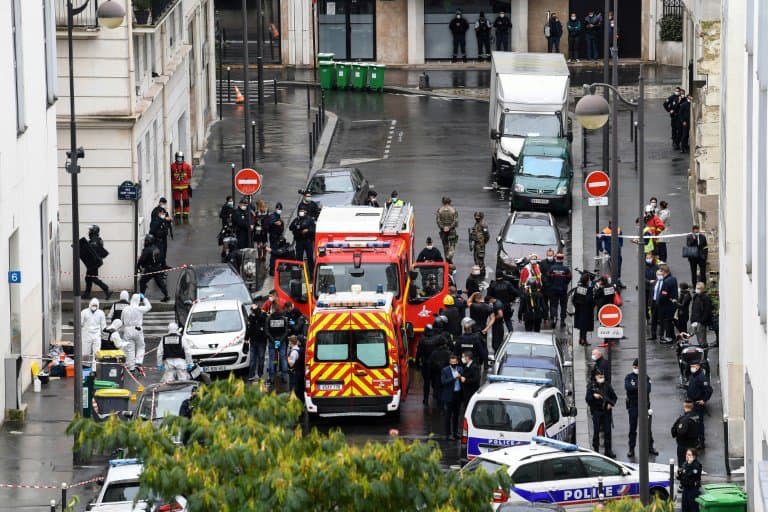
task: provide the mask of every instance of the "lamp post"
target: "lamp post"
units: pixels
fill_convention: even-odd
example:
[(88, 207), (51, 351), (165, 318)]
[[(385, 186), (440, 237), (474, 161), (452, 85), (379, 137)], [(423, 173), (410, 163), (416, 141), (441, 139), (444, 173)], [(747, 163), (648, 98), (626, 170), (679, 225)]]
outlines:
[(250, 79), (249, 66), (249, 48), (248, 25), (248, 19), (247, 0), (242, 0), (241, 5), (243, 41), (243, 76), (244, 80), (243, 84), (244, 106), (244, 132), (245, 145), (243, 163), (243, 167), (247, 167), (251, 153), (249, 133), (250, 123), (250, 98), (249, 83)]
[[(70, 174), (72, 213), (72, 242), (73, 268), (72, 272), (73, 286), (73, 318), (74, 330), (73, 339), (75, 376), (74, 395), (74, 415), (83, 414), (82, 372), (82, 352), (80, 314), (81, 305), (80, 288), (79, 215), (78, 190), (78, 176), (79, 170), (78, 159), (84, 157), (83, 149), (77, 147), (74, 83), (73, 35), (74, 17), (84, 11), (90, 0), (85, 0), (82, 5), (74, 8), (72, 0), (67, 0), (67, 28), (70, 118), (70, 149), (68, 156), (67, 170)], [(113, 29), (121, 25), (125, 16), (125, 11), (122, 5), (112, 0), (108, 0), (97, 7), (97, 17), (100, 25), (106, 28)]]
[[(609, 114), (615, 115), (616, 106), (621, 102), (637, 112), (638, 126), (638, 211), (642, 210), (644, 201), (644, 87), (643, 66), (641, 64), (639, 79), (639, 95), (636, 101), (627, 100), (619, 92), (617, 87), (604, 83), (595, 83), (583, 86), (587, 94), (576, 104), (575, 115), (585, 129), (599, 129), (607, 122)], [(643, 504), (649, 504), (648, 472), (649, 440), (649, 425), (645, 325), (646, 298), (645, 285), (645, 266), (643, 246), (643, 227), (641, 222), (638, 232), (639, 245), (637, 258), (638, 272), (638, 358), (639, 366), (638, 400), (639, 422), (638, 428), (639, 466), (639, 477), (640, 497)], [(604, 97), (595, 95), (595, 90), (599, 86), (611, 91), (614, 101), (613, 111)], [(616, 234), (619, 226), (613, 226), (612, 233)], [(615, 245), (611, 245), (615, 253)], [(616, 135), (614, 132), (614, 144)]]

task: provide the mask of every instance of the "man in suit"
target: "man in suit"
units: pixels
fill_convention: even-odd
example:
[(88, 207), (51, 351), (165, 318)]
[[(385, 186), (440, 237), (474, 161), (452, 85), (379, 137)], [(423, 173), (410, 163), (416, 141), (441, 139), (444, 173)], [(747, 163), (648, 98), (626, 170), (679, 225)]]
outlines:
[(671, 343), (675, 337), (673, 321), (676, 308), (676, 302), (678, 298), (678, 283), (676, 278), (672, 276), (668, 264), (661, 264), (658, 269), (657, 276), (657, 281), (654, 286), (653, 296), (653, 300), (658, 312), (659, 321), (661, 325), (661, 343)]
[(462, 362), (463, 374), (460, 379), (463, 387), (463, 406), (465, 410), (469, 401), (473, 395), (480, 387), (481, 375), (480, 365), (474, 363), (473, 358), (473, 351), (471, 350), (463, 353), (461, 361)]
[(706, 283), (706, 268), (708, 249), (706, 236), (700, 232), (700, 227), (697, 225), (692, 225), (692, 233), (686, 237), (686, 247), (696, 247), (698, 256), (688, 256), (691, 273), (691, 283), (701, 282)]
[(441, 383), (442, 387), (441, 396), (445, 411), (445, 425), (446, 439), (459, 440), (459, 422), (460, 410), (462, 402), (462, 382), (464, 370), (458, 363), (458, 358), (455, 354), (451, 354), (449, 360), (449, 364), (442, 369), (441, 374)]

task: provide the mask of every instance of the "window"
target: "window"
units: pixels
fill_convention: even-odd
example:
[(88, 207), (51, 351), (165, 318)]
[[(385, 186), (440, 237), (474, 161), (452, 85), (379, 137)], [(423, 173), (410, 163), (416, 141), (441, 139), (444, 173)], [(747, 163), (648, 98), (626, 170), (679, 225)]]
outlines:
[(386, 337), (383, 331), (377, 330), (349, 330), (345, 331), (321, 331), (316, 334), (316, 350), (315, 359), (320, 362), (329, 361), (351, 361), (355, 360), (370, 368), (385, 367), (388, 361), (386, 350)]
[[(758, 196), (757, 206), (756, 241), (757, 277), (757, 305), (760, 321), (764, 326), (768, 320), (768, 313), (766, 305), (768, 276), (766, 273), (768, 269), (767, 238), (766, 221), (767, 211), (765, 197), (767, 183), (766, 176), (767, 171), (766, 150), (760, 143), (757, 153), (757, 181), (756, 192)], [(758, 90), (758, 127), (757, 131), (758, 137), (764, 137), (768, 130), (768, 91), (761, 86)]]
[(144, 396), (139, 407), (138, 416), (143, 419), (148, 420), (162, 419), (167, 414), (173, 416), (178, 416), (183, 401), (191, 397), (191, 388), (180, 389), (153, 393), (149, 396)]
[(238, 310), (214, 310), (212, 311), (198, 311), (191, 313), (185, 332), (189, 335), (216, 333), (236, 332), (242, 330), (242, 323), (241, 312)]
[(545, 427), (548, 428), (558, 423), (560, 418), (557, 401), (557, 400), (554, 394), (545, 400), (543, 407)]
[(504, 350), (504, 355), (508, 355), (514, 357), (523, 357), (527, 358), (534, 357), (557, 358), (554, 345), (549, 345), (529, 343), (508, 343)]
[(137, 174), (139, 183), (141, 183), (143, 179), (145, 162), (144, 161), (144, 150), (143, 143), (139, 142), (137, 145)]
[(586, 478), (586, 474), (577, 457), (560, 457), (562, 458), (544, 460), (540, 464), (540, 481), (546, 481)]
[(21, 0), (11, 0), (12, 20), (12, 27), (14, 51), (14, 62), (16, 111), (16, 116), (17, 134), (21, 134), (26, 130), (25, 115), (23, 63), (23, 56), (22, 49), (23, 45), (22, 28), (22, 23)]
[(504, 241), (508, 243), (527, 245), (543, 245), (558, 246), (558, 241), (554, 231), (551, 227), (539, 226), (534, 226), (519, 224), (511, 224), (505, 235)]
[[(745, 152), (746, 156), (745, 180), (747, 191), (746, 190), (745, 234), (746, 236), (744, 252), (745, 258), (745, 269), (751, 280), (752, 275), (753, 251), (753, 227), (754, 207), (753, 194), (755, 190), (753, 176), (753, 139), (754, 127), (750, 116), (747, 117)], [(747, 79), (746, 112), (754, 112), (754, 58), (751, 54), (751, 44), (748, 39), (747, 49), (749, 53), (747, 57)], [(752, 6), (752, 2), (747, 2), (747, 6)], [(747, 23), (747, 27), (751, 27), (752, 23)]]
[(538, 177), (558, 177), (562, 176), (565, 163), (563, 159), (555, 157), (535, 156), (527, 156), (523, 158), (522, 166), (520, 170), (522, 174)]
[(534, 136), (547, 136), (556, 137), (560, 135), (560, 122), (557, 116), (550, 114), (512, 113), (503, 114), (501, 131), (503, 136), (515, 136), (519, 137)]
[(530, 463), (522, 466), (517, 469), (512, 476), (512, 480), (514, 484), (522, 484), (534, 482), (538, 482), (538, 470), (541, 463)]
[(349, 175), (317, 175), (311, 179), (306, 189), (312, 194), (343, 193), (355, 192), (355, 188), (352, 183)]
[(532, 368), (513, 366), (513, 365), (518, 363), (511, 361), (507, 362), (506, 357), (502, 362), (499, 374), (519, 378), (527, 378), (550, 379), (553, 385), (559, 389), (562, 389), (562, 382), (558, 371), (554, 369), (540, 368)]
[(416, 278), (411, 281), (409, 292), (409, 303), (418, 303), (423, 302), (441, 293), (444, 287), (444, 268), (441, 266), (418, 266), (413, 270), (418, 274)]
[(174, 9), (169, 14), (166, 22), (168, 25), (167, 31), (169, 38), (169, 46), (171, 49), (175, 48), (175, 43), (176, 39), (175, 34), (176, 21), (175, 23), (176, 10)]
[(307, 303), (308, 297), (306, 283), (304, 276), (304, 268), (303, 264), (281, 263), (278, 267), (278, 274), (279, 288), (291, 298), (294, 302), (302, 304)]
[(595, 456), (581, 456), (580, 459), (588, 477), (599, 477), (622, 476), (623, 472), (620, 466), (604, 458)]
[(570, 409), (567, 405), (563, 396), (561, 393), (557, 393), (557, 399), (560, 406), (560, 409), (563, 415), (567, 415), (566, 416), (570, 414)]
[(154, 146), (151, 139), (151, 133), (148, 129), (144, 137), (144, 145), (147, 156), (145, 161), (147, 167), (145, 175), (145, 180), (149, 182), (152, 177), (153, 172), (154, 154)]
[(381, 367), (386, 366), (387, 361), (386, 346), (386, 337), (383, 331), (354, 331), (352, 335), (356, 344), (357, 360), (367, 367)]
[(349, 360), (350, 352), (348, 332), (344, 331), (322, 331), (317, 333), (316, 342), (316, 350), (315, 359), (318, 361), (345, 361)]
[(102, 499), (102, 503), (133, 502), (140, 490), (140, 485), (138, 481), (133, 482), (117, 482), (109, 485), (105, 491)]
[(504, 468), (505, 466), (502, 464), (480, 458), (475, 458), (465, 466), (462, 470), (462, 472), (473, 473), (479, 469), (483, 469), (487, 473), (490, 475), (494, 474), (499, 470)]
[(378, 285), (382, 285), (385, 292), (392, 292), (395, 296), (399, 296), (399, 274), (396, 264), (364, 264), (359, 268), (355, 268), (353, 264), (335, 263), (331, 265), (326, 264), (318, 265), (316, 275), (316, 285), (315, 289), (317, 293), (328, 293), (331, 286), (335, 286), (337, 292), (349, 291), (354, 283), (361, 285), (363, 291), (375, 291)]
[(533, 407), (529, 404), (497, 400), (481, 400), (476, 403), (472, 413), (472, 423), (477, 429), (511, 432), (518, 432), (525, 433), (530, 432), (534, 429), (536, 417)]
[(46, 100), (48, 106), (52, 106), (57, 99), (56, 92), (57, 71), (56, 66), (56, 48), (55, 17), (54, 8), (50, 0), (43, 0), (43, 10), (44, 16), (43, 21), (44, 25), (46, 69)]

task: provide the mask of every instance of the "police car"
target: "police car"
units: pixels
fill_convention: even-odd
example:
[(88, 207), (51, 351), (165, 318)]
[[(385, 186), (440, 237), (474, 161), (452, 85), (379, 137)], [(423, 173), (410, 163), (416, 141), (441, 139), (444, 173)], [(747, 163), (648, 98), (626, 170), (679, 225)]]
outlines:
[[(506, 470), (514, 483), (508, 490), (498, 489), (494, 492), (492, 505), (495, 511), (501, 503), (549, 503), (571, 509), (591, 510), (596, 503), (605, 500), (639, 496), (639, 473), (636, 465), (615, 461), (599, 453), (571, 444), (536, 436), (531, 444), (524, 446), (515, 446), (483, 454), (468, 463), (461, 471), (473, 472), (481, 468), (491, 474), (502, 468)], [(660, 464), (649, 464), (649, 490), (652, 497), (669, 498), (669, 467)]]
[(127, 512), (131, 511), (162, 512), (187, 512), (187, 500), (181, 496), (176, 496), (171, 502), (165, 502), (154, 498), (151, 505), (145, 500), (134, 501), (140, 490), (139, 479), (144, 467), (138, 459), (118, 459), (109, 461), (109, 468), (102, 488), (96, 500), (87, 506), (86, 510), (93, 512)]
[(495, 375), (489, 375), (487, 384), (472, 396), (467, 405), (463, 422), (462, 443), (467, 458), (471, 460), (479, 455), (510, 446), (529, 443), (534, 436), (544, 436), (565, 441), (575, 441), (576, 429), (575, 424), (576, 408), (567, 405), (561, 392), (549, 379), (523, 378)]
[(491, 373), (524, 378), (545, 378), (552, 379), (555, 386), (563, 393), (570, 396), (571, 391), (566, 383), (565, 373), (564, 369), (572, 366), (572, 361), (564, 361), (556, 342), (555, 333), (535, 332), (521, 332), (515, 331), (508, 334), (500, 348), (492, 359), (493, 364)]

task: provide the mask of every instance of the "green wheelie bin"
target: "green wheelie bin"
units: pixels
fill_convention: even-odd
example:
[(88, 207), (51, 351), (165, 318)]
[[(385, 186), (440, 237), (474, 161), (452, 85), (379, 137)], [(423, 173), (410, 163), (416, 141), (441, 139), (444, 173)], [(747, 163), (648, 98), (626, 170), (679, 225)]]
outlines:
[(703, 486), (703, 493), (695, 499), (699, 505), (701, 512), (746, 512), (747, 508), (747, 494), (740, 486), (731, 484), (710, 484)]
[(352, 72), (352, 85), (355, 90), (364, 90), (367, 86), (368, 64), (364, 63), (357, 63), (353, 65)]
[(350, 86), (351, 64), (347, 62), (337, 62), (335, 67), (336, 87), (338, 89), (345, 89)]
[(335, 55), (334, 53), (318, 53), (317, 56), (317, 61), (318, 65), (322, 62), (333, 62)]
[(319, 78), (321, 89), (326, 90), (332, 89), (334, 84), (335, 66), (332, 61), (319, 61)]
[(369, 74), (370, 78), (369, 83), (369, 87), (371, 91), (382, 91), (384, 83), (384, 78), (386, 66), (383, 64), (373, 64), (369, 66)]

